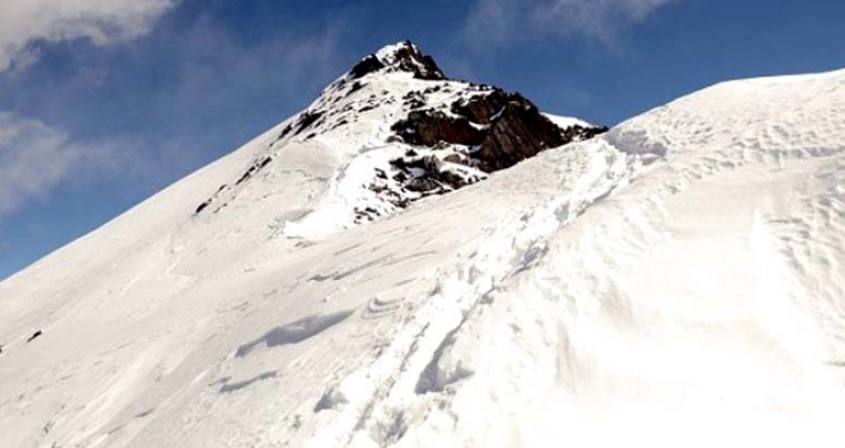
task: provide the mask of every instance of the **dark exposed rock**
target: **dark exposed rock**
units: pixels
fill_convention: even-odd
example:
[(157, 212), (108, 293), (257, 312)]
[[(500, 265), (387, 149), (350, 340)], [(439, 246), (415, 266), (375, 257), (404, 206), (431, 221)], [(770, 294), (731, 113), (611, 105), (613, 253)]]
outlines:
[(405, 187), (410, 191), (421, 192), (427, 192), (440, 189), (442, 186), (432, 176), (428, 175), (423, 175), (425, 176), (416, 177), (407, 183)]
[[(448, 170), (444, 169), (443, 164), (438, 158), (431, 156), (424, 156), (412, 158), (400, 158), (389, 161), (391, 165), (400, 170), (400, 174), (404, 174), (399, 182), (409, 181), (404, 185), (408, 190), (418, 192), (428, 192), (434, 190), (443, 191), (449, 189), (457, 189), (466, 186), (468, 183), (464, 178)], [(410, 177), (411, 169), (417, 169), (424, 174)]]
[(251, 177), (252, 173), (256, 170), (254, 166), (248, 169), (235, 183), (235, 185), (239, 185), (240, 184), (246, 180)]
[(400, 172), (394, 175), (393, 178), (396, 181), (400, 183), (406, 182), (408, 180), (408, 176), (404, 173), (400, 171)]
[(508, 95), (503, 91), (499, 89), (494, 89), (490, 94), (475, 96), (467, 100), (457, 101), (451, 105), (451, 111), (456, 114), (464, 117), (478, 124), (489, 124), (493, 121), (493, 117), (500, 112), (505, 105), (511, 100), (511, 96), (517, 101), (522, 100), (527, 101), (518, 94), (512, 95)]
[(394, 124), (391, 128), (406, 142), (414, 145), (433, 146), (440, 142), (446, 142), (464, 145), (480, 145), (484, 138), (483, 132), (473, 127), (466, 118), (457, 118), (451, 117), (440, 111), (425, 110), (423, 111), (412, 111), (407, 118)]
[(346, 95), (349, 95), (361, 89), (365, 84), (362, 83), (358, 81), (355, 81), (349, 89), (349, 90)]
[(316, 122), (322, 117), (324, 113), (319, 111), (310, 111), (303, 113), (297, 121), (295, 135), (297, 135), (312, 125)]
[(349, 123), (347, 119), (346, 120), (345, 118), (338, 121), (332, 126), (331, 130), (333, 130), (341, 126), (345, 125)]
[(458, 164), (463, 165), (469, 165), (470, 163), (467, 157), (459, 154), (451, 154), (443, 158), (443, 161), (446, 162)]
[(195, 213), (196, 214), (198, 214), (212, 203), (212, 199), (207, 199), (207, 200), (203, 202), (196, 208)]
[(509, 99), (502, 109), (493, 123), (489, 125), (488, 131), (483, 141), (474, 155), (479, 161), (479, 168), (486, 172), (490, 172), (510, 167), (520, 161), (533, 156), (545, 149), (562, 145), (567, 143), (560, 128), (539, 112), (534, 104), (516, 94)]
[(39, 337), (43, 334), (41, 330), (38, 330), (30, 336), (27, 340), (26, 343), (30, 342)]
[(388, 60), (382, 60), (375, 54), (371, 54), (361, 60), (350, 70), (349, 75), (352, 79), (357, 79), (372, 73), (388, 68), (395, 70), (409, 72), (413, 74), (415, 78), (427, 80), (445, 80), (445, 76), (431, 56), (423, 54), (414, 44), (409, 41), (405, 41), (398, 45), (395, 51)]
[(401, 70), (414, 73), (414, 78), (429, 80), (440, 80), (447, 79), (431, 56), (422, 54), (417, 47), (408, 41), (404, 41), (403, 45), (395, 54), (398, 66)]
[[(476, 87), (461, 99), (449, 105), (448, 111), (434, 108), (421, 109), (427, 104), (426, 95), (442, 87), (438, 84), (421, 91), (410, 92), (403, 97), (403, 104), (412, 108), (406, 118), (398, 121), (392, 127), (396, 139), (421, 148), (408, 149), (403, 156), (389, 161), (395, 173), (390, 176), (398, 187), (376, 182), (371, 187), (380, 197), (397, 207), (403, 208), (413, 201), (427, 196), (445, 193), (479, 181), (485, 177), (480, 171), (488, 173), (507, 168), (546, 149), (563, 145), (572, 141), (590, 138), (608, 129), (576, 125), (562, 129), (540, 112), (536, 106), (518, 93), (508, 93), (500, 89), (486, 86)], [(360, 219), (372, 219), (369, 213), (360, 213)], [(444, 84), (443, 91), (449, 90)]]
[(280, 140), (282, 139), (289, 134), (292, 129), (292, 127), (289, 123), (282, 131), (276, 140)]
[(378, 58), (375, 54), (370, 54), (364, 58), (350, 70), (350, 76), (355, 79), (360, 78), (370, 73), (375, 72), (385, 67), (385, 66)]
[[(409, 144), (433, 147), (443, 143), (469, 146), (474, 147), (471, 164), (488, 173), (509, 167), (546, 149), (559, 146), (574, 140), (585, 139), (606, 131), (606, 128), (586, 128), (577, 125), (563, 130), (542, 114), (534, 104), (517, 93), (507, 93), (495, 87), (488, 93), (457, 101), (450, 106), (451, 115), (436, 110), (419, 110), (410, 112), (407, 118), (395, 123), (392, 128), (401, 139)], [(459, 157), (452, 157), (458, 163)], [(470, 164), (468, 160), (462, 163)]]
[(609, 128), (605, 126), (593, 127), (586, 127), (579, 125), (573, 125), (564, 130), (564, 136), (569, 141), (590, 139), (598, 135), (608, 132)]
[(238, 185), (249, 178), (256, 173), (268, 165), (272, 161), (272, 157), (268, 156), (258, 162), (254, 164), (236, 181), (235, 185)]
[(412, 91), (403, 96), (403, 104), (410, 109), (417, 109), (423, 107), (425, 104), (425, 98), (422, 93), (416, 91)]
[[(272, 156), (267, 156), (262, 159), (253, 163), (241, 176), (234, 184), (236, 186), (242, 183), (267, 166), (273, 160)], [(221, 193), (228, 188), (230, 188), (228, 184), (222, 184), (212, 196), (198, 205), (193, 214), (197, 215), (207, 208), (218, 198)], [(222, 208), (228, 205), (224, 203), (214, 209), (213, 213), (217, 213)]]
[(194, 213), (195, 215), (200, 213), (203, 210), (208, 207), (221, 192), (225, 190), (229, 186), (226, 184), (222, 184), (214, 194), (214, 195), (206, 200), (197, 207)]

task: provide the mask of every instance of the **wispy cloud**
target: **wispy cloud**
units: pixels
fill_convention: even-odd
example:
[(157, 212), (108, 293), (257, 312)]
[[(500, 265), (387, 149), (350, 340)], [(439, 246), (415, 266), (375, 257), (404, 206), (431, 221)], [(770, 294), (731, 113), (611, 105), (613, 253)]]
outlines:
[[(228, 105), (239, 98), (281, 91), (297, 96), (313, 87), (314, 82), (322, 83), (323, 78), (337, 70), (335, 66), (342, 35), (346, 28), (344, 22), (338, 21), (321, 29), (304, 31), (300, 33), (280, 33), (268, 39), (247, 43), (232, 30), (226, 28), (217, 19), (204, 15), (188, 29), (183, 31), (182, 41), (176, 44), (172, 51), (178, 55), (177, 67), (179, 83), (174, 90), (165, 91), (167, 101), (162, 102), (171, 108), (174, 101), (180, 101), (184, 105), (208, 107), (221, 107), (230, 113)], [(237, 89), (226, 89), (225, 86), (237, 86)]]
[(4, 218), (31, 200), (46, 199), (50, 191), (74, 174), (84, 172), (110, 170), (116, 160), (116, 152), (104, 145), (81, 145), (71, 141), (66, 134), (37, 120), (26, 119), (9, 112), (0, 112), (0, 219)]
[(178, 0), (5, 0), (0, 3), (0, 73), (13, 66), (20, 67), (28, 65), (36, 61), (39, 53), (38, 43), (78, 39), (87, 39), (95, 45), (105, 45), (134, 38), (148, 32), (158, 18)]
[[(93, 186), (126, 189), (128, 196), (151, 193), (246, 141), (308, 97), (338, 72), (337, 59), (346, 25), (340, 18), (315, 31), (276, 33), (249, 43), (209, 13), (203, 13), (186, 27), (163, 29), (139, 42), (138, 50), (121, 57), (121, 67), (111, 65), (112, 58), (95, 59), (67, 73), (49, 91), (27, 81), (26, 75), (5, 80), (12, 91), (17, 85), (24, 91), (0, 111), (0, 223), (33, 201), (51, 201), (55, 190), (64, 186)], [(15, 104), (46, 104), (50, 108), (22, 111), (15, 110)], [(137, 73), (156, 69), (160, 80), (153, 83)], [(102, 87), (119, 94), (103, 96), (96, 94)]]
[[(338, 55), (342, 54), (342, 38), (346, 29), (345, 22), (338, 20), (320, 29), (276, 34), (253, 42), (247, 42), (215, 18), (207, 14), (181, 31), (176, 42), (168, 42), (168, 58), (174, 62), (166, 69), (171, 80), (144, 92), (145, 97), (138, 100), (146, 114), (156, 120), (157, 126), (146, 135), (121, 135), (113, 137), (128, 140), (121, 145), (143, 161), (131, 165), (146, 167), (147, 174), (136, 176), (159, 185), (165, 185), (226, 151), (232, 150), (299, 108), (334, 76), (339, 74)], [(168, 117), (167, 123), (161, 122), (161, 117)], [(234, 135), (241, 135), (240, 139), (231, 140)], [(144, 61), (137, 61), (132, 64), (143, 65)]]
[(515, 36), (566, 36), (580, 34), (597, 39), (607, 44), (612, 44), (615, 37), (622, 28), (642, 21), (660, 7), (678, 0), (539, 0), (527, 2), (522, 0), (477, 0), (466, 23), (465, 36), (471, 41), (479, 44), (502, 43)]

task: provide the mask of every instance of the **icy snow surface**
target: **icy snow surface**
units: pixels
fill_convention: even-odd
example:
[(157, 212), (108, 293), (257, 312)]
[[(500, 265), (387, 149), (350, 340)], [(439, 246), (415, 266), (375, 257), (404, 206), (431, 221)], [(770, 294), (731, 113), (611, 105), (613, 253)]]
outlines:
[(554, 123), (558, 126), (563, 129), (573, 126), (589, 127), (593, 127), (594, 125), (579, 118), (575, 117), (561, 116), (547, 113), (543, 114)]
[[(292, 134), (277, 140), (291, 119), (226, 157), (184, 179), (106, 225), (0, 283), (0, 444), (4, 447), (228, 447), (768, 446), (841, 446), (845, 396), (845, 71), (824, 74), (738, 81), (719, 84), (629, 120), (600, 137), (554, 149), (449, 195), (429, 198), (369, 224), (349, 227), (349, 202), (363, 200), (354, 176), (368, 153), (386, 158), (367, 142), (383, 142), (393, 108), (381, 105), (334, 132), (321, 128), (314, 138)], [(387, 76), (391, 89), (419, 82), (396, 72)], [(273, 160), (234, 186), (248, 168), (260, 166), (268, 155)], [(197, 206), (213, 196), (203, 211), (194, 213)], [(353, 94), (370, 95), (373, 84)]]

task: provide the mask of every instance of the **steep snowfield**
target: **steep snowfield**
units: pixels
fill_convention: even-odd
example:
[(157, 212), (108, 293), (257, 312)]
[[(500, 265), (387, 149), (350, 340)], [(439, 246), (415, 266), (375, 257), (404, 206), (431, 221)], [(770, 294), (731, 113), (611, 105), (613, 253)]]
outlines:
[[(110, 223), (0, 283), (0, 445), (12, 447), (291, 446), (325, 447), (448, 446), (839, 446), (845, 398), (845, 71), (824, 74), (736, 81), (714, 86), (629, 120), (603, 136), (551, 150), (449, 195), (427, 198), (364, 226), (351, 226), (354, 203), (374, 204), (354, 180), (358, 165), (402, 147), (384, 144), (395, 109), (386, 104), (357, 114), (358, 121), (347, 127), (279, 138), (297, 116), (226, 157), (179, 182)], [(418, 81), (396, 72), (386, 77), (391, 95)], [(273, 159), (242, 183), (236, 180), (270, 155)], [(370, 98), (374, 82), (347, 98)]]

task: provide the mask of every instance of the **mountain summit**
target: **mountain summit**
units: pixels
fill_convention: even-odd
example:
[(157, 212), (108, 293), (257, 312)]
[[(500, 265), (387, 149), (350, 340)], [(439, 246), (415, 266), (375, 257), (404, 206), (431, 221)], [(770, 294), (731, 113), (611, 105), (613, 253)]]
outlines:
[(374, 72), (381, 72), (402, 71), (412, 73), (415, 78), (426, 80), (446, 80), (445, 76), (431, 56), (424, 55), (416, 45), (409, 41), (403, 41), (395, 44), (386, 46), (375, 53), (364, 58), (349, 71), (351, 78), (359, 78)]
[(580, 120), (543, 114), (533, 103), (517, 93), (508, 93), (500, 88), (447, 79), (432, 57), (423, 54), (415, 44), (406, 41), (387, 46), (364, 58), (349, 71), (328, 86), (308, 108), (286, 122), (274, 142), (237, 177), (216, 188), (194, 208), (197, 215), (215, 214), (228, 206), (248, 179), (273, 166), (280, 152), (293, 145), (321, 145), (325, 162), (337, 161), (330, 194), (323, 198), (323, 205), (300, 220), (287, 222), (281, 230), (286, 237), (310, 240), (393, 213), (422, 198), (443, 194), (486, 179), (490, 173), (509, 167), (546, 149), (593, 137), (607, 129), (590, 125)]
[(606, 132), (582, 121), (545, 114), (520, 94), (449, 79), (411, 43), (399, 43), (369, 56), (326, 88), (310, 106), (226, 156), (179, 181), (96, 230), (0, 283), (0, 443), (4, 447), (334, 447), (751, 446), (840, 447), (845, 401), (845, 103), (845, 71), (721, 83), (632, 118)]

